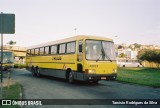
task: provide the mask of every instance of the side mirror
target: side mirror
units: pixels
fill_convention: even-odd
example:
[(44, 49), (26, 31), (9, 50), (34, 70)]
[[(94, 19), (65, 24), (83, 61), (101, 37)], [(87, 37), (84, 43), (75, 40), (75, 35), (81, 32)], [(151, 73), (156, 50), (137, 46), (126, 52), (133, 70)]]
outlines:
[(79, 45), (79, 52), (82, 52), (82, 45)]

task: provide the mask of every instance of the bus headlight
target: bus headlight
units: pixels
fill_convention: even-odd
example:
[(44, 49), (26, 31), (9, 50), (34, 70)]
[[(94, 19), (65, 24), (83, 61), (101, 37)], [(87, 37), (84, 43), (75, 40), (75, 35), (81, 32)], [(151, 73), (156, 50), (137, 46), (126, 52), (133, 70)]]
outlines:
[(95, 74), (97, 72), (93, 69), (89, 69), (88, 72), (90, 74)]
[(113, 69), (112, 73), (113, 71), (113, 73), (117, 73), (117, 69)]

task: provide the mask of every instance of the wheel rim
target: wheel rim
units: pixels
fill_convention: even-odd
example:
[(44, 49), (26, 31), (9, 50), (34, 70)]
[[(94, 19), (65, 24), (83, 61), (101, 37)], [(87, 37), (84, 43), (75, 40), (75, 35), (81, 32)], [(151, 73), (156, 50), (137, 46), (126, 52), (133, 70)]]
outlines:
[(69, 82), (72, 83), (73, 81), (73, 75), (71, 71), (69, 74)]
[(32, 75), (33, 76), (35, 76), (35, 73), (33, 68), (31, 69)]
[(37, 76), (39, 77), (40, 76), (40, 72), (38, 68), (37, 69)]

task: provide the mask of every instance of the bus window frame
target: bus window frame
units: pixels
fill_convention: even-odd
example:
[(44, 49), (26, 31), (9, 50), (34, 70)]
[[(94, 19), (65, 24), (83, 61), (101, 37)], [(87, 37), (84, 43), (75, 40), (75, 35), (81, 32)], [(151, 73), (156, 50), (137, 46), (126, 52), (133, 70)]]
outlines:
[[(34, 55), (36, 56), (39, 55), (40, 48), (35, 48), (34, 54), (35, 53)], [(36, 55), (36, 50), (38, 50), (38, 53)]]
[[(39, 50), (39, 55), (44, 55), (44, 49), (45, 51), (44, 47), (40, 47)], [(43, 48), (43, 53), (41, 53), (41, 49)]]
[[(75, 54), (76, 50), (76, 41), (69, 41), (71, 42), (67, 42), (66, 45), (66, 54)], [(73, 43), (75, 44), (74, 48), (74, 52), (67, 52), (67, 45), (70, 44)]]
[(31, 49), (28, 49), (27, 51), (27, 55), (25, 56), (30, 56), (31, 54)]
[[(51, 55), (55, 55), (58, 54), (58, 44), (54, 44), (56, 45), (51, 45), (50, 48), (50, 53)], [(52, 47), (55, 46), (56, 46), (56, 53), (52, 53)]]
[[(89, 40), (97, 41), (101, 41), (101, 45), (103, 49), (102, 41), (110, 42), (114, 44), (114, 42), (112, 41), (101, 40), (91, 39), (85, 39), (85, 43), (84, 41), (85, 45), (84, 44), (85, 52), (84, 50), (85, 54), (85, 59), (88, 61), (97, 61), (95, 60), (87, 59), (86, 54), (86, 41)], [(110, 61), (108, 60), (97, 60), (100, 61)], [(115, 61), (117, 60), (112, 60)]]
[[(50, 46), (45, 46), (44, 49), (44, 55), (49, 55), (50, 53)], [(46, 48), (48, 48), (48, 52), (46, 54)]]
[[(34, 56), (35, 54), (35, 49), (33, 49), (32, 48), (30, 52), (31, 56)], [(33, 52), (32, 54), (32, 49), (33, 51)]]
[[(59, 44), (58, 45), (58, 54), (66, 54), (66, 43), (61, 43)], [(60, 53), (60, 46), (64, 44), (65, 46), (65, 48), (64, 51), (65, 49), (64, 53)]]
[[(78, 54), (81, 53), (83, 53), (83, 40), (78, 40)], [(80, 43), (81, 43), (81, 44), (80, 45)], [(81, 46), (81, 47), (80, 48), (80, 46)], [(80, 51), (80, 49), (81, 49), (81, 50)]]

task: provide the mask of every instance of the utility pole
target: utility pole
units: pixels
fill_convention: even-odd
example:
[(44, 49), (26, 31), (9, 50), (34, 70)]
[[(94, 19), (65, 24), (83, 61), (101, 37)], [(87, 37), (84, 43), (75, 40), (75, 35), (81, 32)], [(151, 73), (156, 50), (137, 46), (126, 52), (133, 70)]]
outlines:
[(75, 36), (76, 34), (77, 28), (74, 28), (75, 32)]

